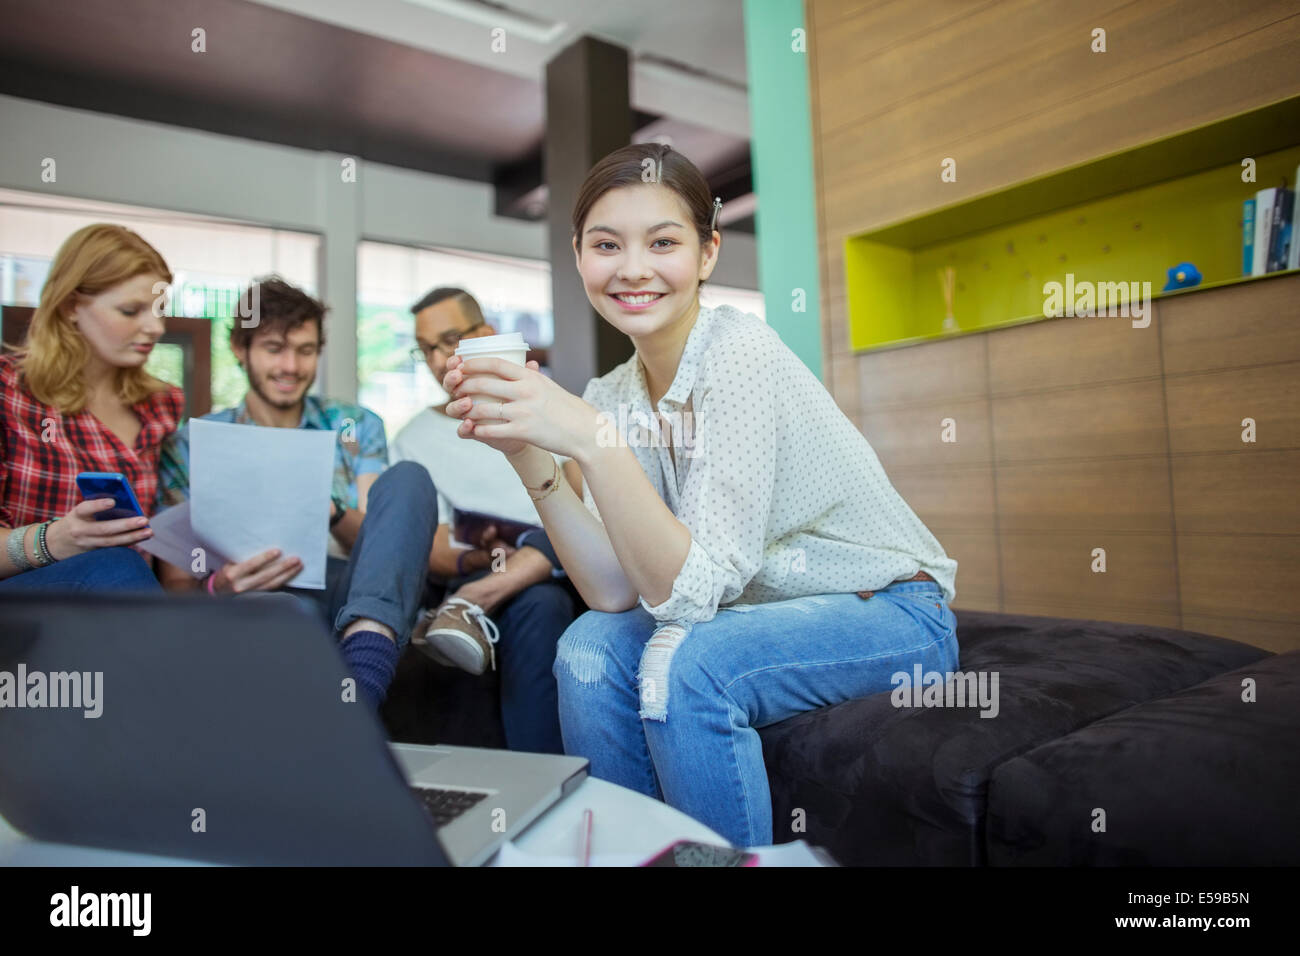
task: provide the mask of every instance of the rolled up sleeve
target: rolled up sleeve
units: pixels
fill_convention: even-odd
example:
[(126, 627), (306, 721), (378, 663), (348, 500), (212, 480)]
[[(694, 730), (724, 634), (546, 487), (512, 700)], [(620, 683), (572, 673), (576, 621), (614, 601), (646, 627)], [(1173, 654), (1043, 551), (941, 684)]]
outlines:
[(162, 443), (159, 454), (157, 508), (163, 509), (189, 500), (189, 486), (190, 482), (189, 465), (188, 423), (171, 435)]
[(382, 419), (376, 413), (363, 408), (356, 429), (357, 440), (360, 448), (357, 458), (356, 471), (357, 476), (382, 473), (389, 465), (389, 453)]
[(692, 541), (669, 598), (655, 606), (641, 599), (641, 606), (658, 621), (689, 625), (713, 619), (719, 606), (736, 600), (762, 565), (776, 469), (775, 361), (761, 350), (756, 354), (724, 355), (706, 360), (704, 387), (696, 398), (694, 448), (675, 448), (676, 455), (690, 459), (677, 517), (691, 531)]

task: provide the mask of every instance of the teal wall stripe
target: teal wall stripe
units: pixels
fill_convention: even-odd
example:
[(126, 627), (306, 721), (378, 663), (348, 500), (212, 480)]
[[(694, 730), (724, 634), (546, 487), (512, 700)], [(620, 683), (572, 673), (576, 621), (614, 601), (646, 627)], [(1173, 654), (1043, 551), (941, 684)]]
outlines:
[(759, 288), (764, 296), (768, 323), (819, 378), (823, 376), (817, 227), (807, 52), (805, 27), (803, 0), (745, 0), (744, 14), (755, 192), (758, 198), (756, 221)]

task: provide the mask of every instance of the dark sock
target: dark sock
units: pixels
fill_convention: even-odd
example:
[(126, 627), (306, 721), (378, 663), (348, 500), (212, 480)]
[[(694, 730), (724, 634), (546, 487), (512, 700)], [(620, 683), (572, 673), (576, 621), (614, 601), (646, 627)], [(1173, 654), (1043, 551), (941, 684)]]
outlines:
[(362, 630), (354, 633), (345, 639), (341, 647), (342, 653), (358, 684), (376, 711), (382, 703), (395, 673), (399, 657), (399, 652), (393, 640), (376, 631)]

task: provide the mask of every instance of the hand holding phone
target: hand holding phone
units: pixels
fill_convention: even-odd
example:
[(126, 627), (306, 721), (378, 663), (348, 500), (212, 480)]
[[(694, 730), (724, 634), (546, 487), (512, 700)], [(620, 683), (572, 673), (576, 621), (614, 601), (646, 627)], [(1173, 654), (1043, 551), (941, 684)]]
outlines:
[(78, 487), (86, 497), (69, 512), (52, 523), (47, 531), (47, 546), (54, 557), (60, 560), (100, 548), (134, 545), (152, 536), (152, 531), (123, 475), (110, 473), (82, 473), (77, 476)]
[(108, 498), (113, 500), (114, 506), (96, 512), (96, 520), (103, 521), (145, 516), (124, 474), (116, 473), (81, 472), (77, 475), (76, 480), (79, 489), (85, 499), (95, 499)]

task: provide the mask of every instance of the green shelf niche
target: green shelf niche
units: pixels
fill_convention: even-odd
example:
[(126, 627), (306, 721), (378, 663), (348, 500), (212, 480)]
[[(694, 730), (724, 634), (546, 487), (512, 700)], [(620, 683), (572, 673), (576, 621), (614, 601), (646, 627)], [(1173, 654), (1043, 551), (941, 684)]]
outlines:
[[(906, 344), (1044, 318), (1046, 282), (1077, 283), (1150, 283), (1152, 298), (1160, 297), (1170, 266), (1191, 261), (1203, 275), (1198, 289), (1251, 280), (1242, 275), (1242, 204), (1260, 189), (1294, 181), (1300, 158), (1300, 96), (1139, 147), (1109, 156), (846, 240), (845, 258), (851, 346), (855, 351)], [(950, 265), (955, 271), (953, 314), (958, 329), (944, 331), (945, 308), (939, 272)], [(1244, 157), (1256, 159), (1256, 182), (1241, 182)]]

